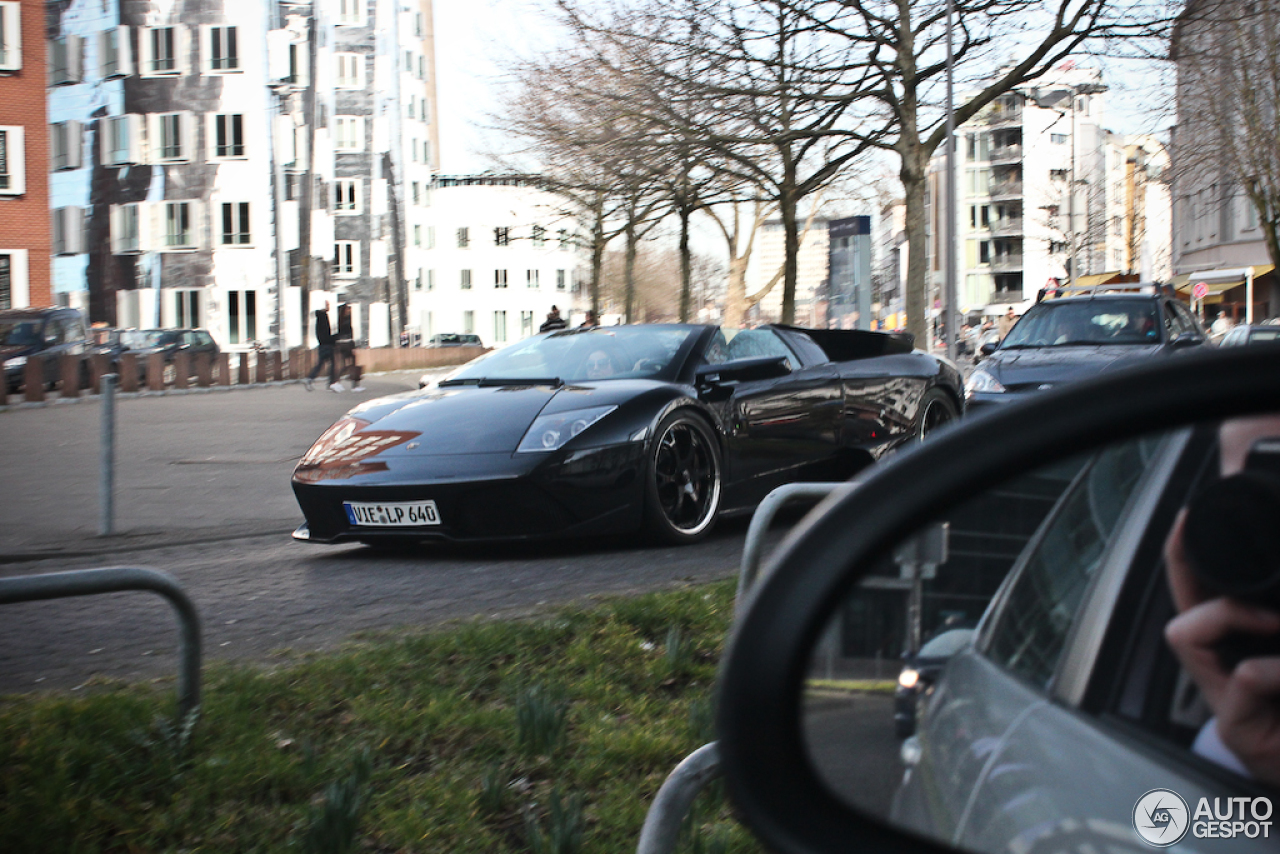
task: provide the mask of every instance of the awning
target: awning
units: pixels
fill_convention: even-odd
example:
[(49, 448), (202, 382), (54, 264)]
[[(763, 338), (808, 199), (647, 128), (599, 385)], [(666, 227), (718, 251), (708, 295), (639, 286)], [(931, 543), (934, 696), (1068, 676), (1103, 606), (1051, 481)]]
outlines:
[(1084, 287), (1094, 287), (1113, 283), (1125, 274), (1119, 271), (1115, 271), (1106, 273), (1085, 275), (1081, 276), (1067, 287), (1077, 288)]
[(1226, 291), (1245, 284), (1251, 272), (1254, 279), (1273, 271), (1275, 265), (1254, 265), (1250, 267), (1240, 267), (1201, 271), (1174, 276), (1173, 284), (1180, 293), (1190, 295), (1196, 283), (1203, 282), (1208, 286), (1208, 292), (1210, 297), (1219, 295)]

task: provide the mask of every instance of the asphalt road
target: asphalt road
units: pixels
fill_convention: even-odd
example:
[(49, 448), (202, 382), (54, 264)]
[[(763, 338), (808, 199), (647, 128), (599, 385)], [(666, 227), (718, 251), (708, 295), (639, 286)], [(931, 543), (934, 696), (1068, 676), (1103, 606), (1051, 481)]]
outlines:
[[(365, 631), (436, 625), (450, 620), (513, 616), (553, 605), (736, 575), (747, 521), (728, 521), (706, 542), (686, 548), (645, 547), (624, 539), (517, 546), (429, 546), (391, 554), (358, 546), (325, 547), (293, 542), (288, 535), (301, 520), (288, 484), (293, 463), (331, 422), (358, 400), (415, 387), (417, 374), (366, 377), (367, 393), (307, 392), (297, 384), (212, 393), (123, 399), (118, 407), (116, 534), (98, 535), (101, 405), (92, 401), (0, 412), (0, 447), (5, 448), (5, 484), (0, 496), (0, 577), (102, 566), (146, 566), (170, 572), (185, 586), (201, 613), (206, 660), (276, 661), (340, 645)], [(118, 594), (0, 606), (0, 693), (77, 688), (105, 680), (170, 679), (176, 672), (177, 632), (167, 604), (153, 593)]]

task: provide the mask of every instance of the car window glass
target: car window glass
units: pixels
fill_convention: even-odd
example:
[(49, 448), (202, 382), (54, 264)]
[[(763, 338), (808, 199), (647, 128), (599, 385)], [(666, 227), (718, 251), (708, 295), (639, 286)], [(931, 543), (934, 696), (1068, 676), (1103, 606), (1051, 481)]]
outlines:
[(65, 339), (65, 333), (61, 322), (51, 319), (45, 323), (44, 332), (44, 339), (46, 344), (51, 345), (56, 345), (62, 343)]
[(1190, 333), (1198, 337), (1203, 337), (1203, 333), (1201, 328), (1195, 318), (1187, 308), (1180, 303), (1173, 303), (1174, 310), (1180, 321), (1185, 332)]
[(1155, 343), (1158, 337), (1154, 302), (1150, 299), (1105, 298), (1101, 299), (1050, 301), (1036, 305), (1025, 314), (1004, 339), (1001, 348), (1071, 346), (1084, 345), (1130, 345)]
[(1086, 468), (1060, 503), (1007, 592), (984, 639), (986, 653), (995, 663), (1041, 687), (1049, 686), (1067, 636), (1085, 592), (1128, 501), (1144, 473), (1151, 450), (1149, 440), (1128, 442), (1105, 450)]
[(785, 357), (792, 370), (798, 369), (801, 364), (789, 348), (774, 331), (767, 329), (721, 329), (721, 335), (727, 342), (727, 356), (729, 360), (765, 357)]
[(728, 342), (722, 329), (717, 329), (704, 352), (705, 362), (709, 364), (722, 364), (730, 359)]

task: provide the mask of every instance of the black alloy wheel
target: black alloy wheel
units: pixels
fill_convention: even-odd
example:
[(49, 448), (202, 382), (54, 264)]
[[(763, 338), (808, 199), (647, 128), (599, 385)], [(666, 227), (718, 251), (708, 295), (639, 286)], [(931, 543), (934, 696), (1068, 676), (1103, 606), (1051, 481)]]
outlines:
[(670, 414), (660, 423), (651, 449), (646, 498), (646, 522), (652, 533), (662, 540), (673, 543), (692, 543), (704, 537), (714, 525), (721, 500), (721, 460), (718, 446), (706, 422), (694, 415), (678, 412)]
[(918, 420), (918, 439), (922, 441), (928, 437), (930, 433), (946, 424), (953, 422), (958, 418), (958, 411), (956, 405), (946, 393), (934, 387), (925, 393), (920, 405), (920, 414)]

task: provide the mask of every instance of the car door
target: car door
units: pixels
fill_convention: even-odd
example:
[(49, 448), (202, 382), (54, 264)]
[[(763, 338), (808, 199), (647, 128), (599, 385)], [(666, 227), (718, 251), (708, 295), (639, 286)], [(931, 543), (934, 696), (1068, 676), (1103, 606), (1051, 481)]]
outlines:
[(731, 477), (742, 482), (747, 492), (757, 500), (778, 484), (795, 478), (797, 470), (832, 457), (839, 448), (839, 425), (842, 397), (838, 376), (831, 363), (805, 364), (772, 329), (740, 330), (728, 338), (722, 354), (725, 361), (764, 357), (784, 357), (792, 371), (783, 377), (741, 382), (734, 386), (727, 404), (727, 442), (733, 466)]

